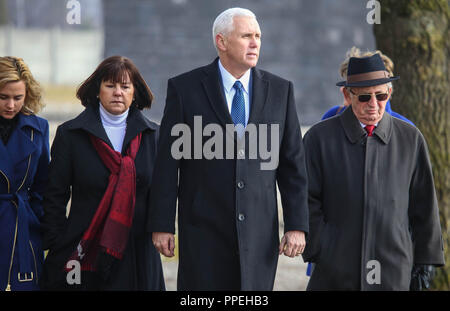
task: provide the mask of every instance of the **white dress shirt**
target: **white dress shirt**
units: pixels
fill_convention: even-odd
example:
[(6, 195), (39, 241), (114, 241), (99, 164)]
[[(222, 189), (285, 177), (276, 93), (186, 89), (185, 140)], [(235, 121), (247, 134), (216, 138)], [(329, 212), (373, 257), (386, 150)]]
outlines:
[(245, 101), (245, 125), (249, 124), (248, 123), (250, 111), (250, 95), (249, 91), (250, 87), (250, 82), (251, 68), (239, 79), (237, 79), (224, 68), (219, 59), (218, 63), (219, 65), (219, 69), (221, 74), (224, 91), (229, 113), (231, 114), (231, 110), (233, 98), (236, 92), (233, 86), (236, 81), (239, 80), (243, 86), (243, 93)]
[[(362, 128), (365, 129), (366, 126), (367, 125), (358, 120)], [(378, 125), (378, 124), (377, 122), (374, 126), (375, 126), (375, 129)]]

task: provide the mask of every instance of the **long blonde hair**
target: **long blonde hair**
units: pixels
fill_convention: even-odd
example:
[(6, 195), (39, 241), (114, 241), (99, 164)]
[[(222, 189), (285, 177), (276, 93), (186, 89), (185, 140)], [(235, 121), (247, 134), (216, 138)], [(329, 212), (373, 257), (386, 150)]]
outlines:
[(0, 90), (8, 83), (13, 82), (24, 81), (26, 88), (26, 94), (24, 103), (21, 112), (25, 114), (37, 114), (44, 106), (42, 99), (42, 89), (39, 83), (35, 80), (28, 67), (25, 63), (22, 58), (9, 56), (0, 57)]

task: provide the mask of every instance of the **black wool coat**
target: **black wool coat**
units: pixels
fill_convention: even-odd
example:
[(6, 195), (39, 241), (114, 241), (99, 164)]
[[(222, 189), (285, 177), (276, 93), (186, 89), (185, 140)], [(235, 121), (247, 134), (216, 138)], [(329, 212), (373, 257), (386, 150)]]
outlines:
[[(270, 147), (279, 152), (279, 164), (274, 170), (261, 170), (261, 163), (269, 162), (259, 155), (253, 159), (249, 154), (249, 140), (243, 149), (233, 140), (234, 156), (209, 159), (204, 154), (195, 160), (194, 117), (202, 117), (201, 131), (208, 125), (219, 125), (224, 133), (227, 124), (233, 124), (225, 99), (217, 59), (212, 63), (169, 80), (165, 110), (161, 125), (160, 141), (153, 179), (149, 230), (153, 232), (175, 232), (176, 203), (178, 198), (179, 263), (178, 290), (272, 290), (277, 266), (279, 241), (279, 231), (276, 183), (279, 187), (283, 208), (285, 231), (294, 230), (308, 231), (307, 190), (306, 173), (301, 133), (294, 100), (292, 83), (262, 70), (252, 68), (251, 106), (248, 126), (266, 124), (270, 127), (279, 124), (278, 143)], [(171, 152), (172, 145), (180, 136), (170, 134), (176, 124), (186, 124), (192, 134), (192, 158), (176, 159)], [(201, 137), (203, 147), (212, 134)], [(226, 142), (222, 145), (225, 154)], [(257, 126), (258, 135), (262, 133)], [(271, 140), (269, 133), (267, 140)]]
[[(49, 250), (44, 265), (44, 270), (41, 285), (43, 289), (59, 289), (63, 288), (97, 290), (161, 290), (165, 289), (160, 256), (152, 244), (150, 235), (145, 229), (145, 221), (148, 216), (151, 179), (156, 153), (158, 126), (149, 120), (136, 108), (130, 106), (122, 153), (125, 153), (131, 140), (141, 131), (142, 135), (140, 147), (135, 159), (136, 175), (136, 201), (133, 221), (129, 239), (123, 258), (115, 267), (109, 281), (101, 282), (95, 273), (85, 271), (81, 275), (81, 284), (68, 286), (66, 280), (66, 273), (63, 269), (68, 259), (77, 246), (83, 234), (88, 227), (106, 190), (110, 173), (96, 152), (89, 138), (89, 133), (101, 139), (113, 148), (101, 123), (98, 103), (88, 106), (79, 116), (59, 126), (52, 146), (48, 188), (44, 196), (43, 237), (44, 248)], [(66, 219), (66, 205), (71, 197), (70, 212)]]
[(350, 107), (340, 115), (323, 121), (313, 126), (304, 136), (307, 164), (309, 192), (310, 230), (304, 255), (304, 261), (315, 262), (315, 267), (308, 285), (308, 290), (409, 290), (412, 264), (424, 264), (440, 266), (444, 264), (442, 237), (431, 166), (425, 140), (417, 128), (386, 113), (369, 138)]

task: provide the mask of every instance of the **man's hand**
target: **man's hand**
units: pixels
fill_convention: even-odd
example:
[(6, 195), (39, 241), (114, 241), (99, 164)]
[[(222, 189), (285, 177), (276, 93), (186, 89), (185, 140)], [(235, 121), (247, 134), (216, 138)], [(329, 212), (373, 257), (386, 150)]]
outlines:
[(152, 235), (152, 240), (155, 247), (160, 253), (167, 257), (174, 257), (175, 241), (174, 234), (170, 233), (160, 232), (153, 232)]
[(413, 267), (411, 275), (410, 291), (419, 291), (424, 290), (429, 288), (434, 277), (435, 272), (435, 268), (431, 265), (415, 264)]
[(284, 254), (284, 255), (292, 258), (299, 255), (303, 253), (306, 245), (305, 237), (305, 233), (302, 231), (287, 231), (281, 241), (279, 248), (279, 255)]

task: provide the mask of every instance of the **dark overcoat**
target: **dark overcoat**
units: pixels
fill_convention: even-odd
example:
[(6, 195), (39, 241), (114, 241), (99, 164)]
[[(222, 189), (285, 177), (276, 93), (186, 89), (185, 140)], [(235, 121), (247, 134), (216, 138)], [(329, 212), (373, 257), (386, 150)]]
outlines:
[[(157, 290), (165, 289), (160, 258), (151, 241), (151, 236), (145, 231), (145, 221), (147, 217), (151, 179), (156, 152), (158, 126), (144, 117), (140, 111), (131, 106), (127, 120), (127, 128), (124, 140), (122, 154), (126, 152), (130, 142), (138, 133), (142, 133), (141, 145), (135, 159), (136, 175), (136, 200), (133, 221), (129, 239), (123, 258), (113, 272), (109, 281), (101, 283), (95, 273), (85, 272), (81, 274), (81, 284), (69, 286), (66, 281), (67, 274), (63, 269), (86, 229), (87, 229), (106, 190), (110, 173), (95, 150), (89, 138), (89, 133), (104, 141), (113, 149), (101, 122), (98, 104), (89, 105), (79, 116), (59, 126), (52, 146), (48, 188), (44, 197), (43, 238), (44, 248), (49, 250), (44, 265), (42, 284), (43, 289), (61, 289), (69, 287), (79, 289)], [(66, 206), (71, 196), (70, 211), (66, 219)]]
[(308, 285), (309, 290), (409, 290), (412, 266), (416, 264), (444, 265), (443, 245), (432, 172), (425, 140), (419, 130), (408, 123), (384, 113), (372, 136), (368, 137), (350, 107), (340, 115), (316, 124), (305, 134), (304, 141), (306, 153), (309, 187), (310, 231), (304, 256), (304, 261), (315, 262), (315, 267)]
[[(178, 290), (272, 290), (277, 266), (279, 241), (279, 231), (276, 182), (280, 188), (284, 217), (284, 231), (297, 230), (308, 231), (307, 197), (306, 173), (301, 135), (294, 99), (292, 83), (267, 72), (253, 68), (251, 74), (251, 99), (249, 122), (257, 127), (258, 135), (262, 133), (257, 126), (266, 123), (271, 130), (275, 124), (279, 126), (279, 132), (269, 132), (266, 143), (271, 142), (270, 133), (275, 133), (279, 141), (270, 147), (279, 152), (279, 165), (271, 170), (261, 169), (261, 163), (269, 162), (259, 155), (255, 158), (250, 157), (248, 136), (244, 147), (238, 147), (236, 140), (231, 140), (234, 151), (232, 158), (226, 156), (209, 159), (202, 155), (195, 155), (195, 139), (199, 136), (194, 127), (194, 116), (201, 116), (202, 124), (200, 131), (208, 125), (218, 124), (225, 133), (226, 124), (233, 124), (225, 99), (217, 59), (213, 63), (176, 77), (169, 80), (165, 110), (161, 125), (160, 142), (153, 180), (149, 229), (154, 232), (175, 232), (176, 203), (178, 198), (179, 267), (178, 274)], [(176, 124), (185, 124), (192, 132), (192, 157), (177, 159), (171, 152), (172, 145), (180, 136), (170, 134)], [(202, 145), (214, 135), (210, 133), (200, 137)]]
[(27, 115), (19, 113), (16, 127), (13, 131), (6, 145), (0, 139), (0, 286), (0, 290), (5, 290), (9, 286), (10, 290), (37, 290), (43, 261), (43, 253), (40, 232), (40, 218), (43, 214), (42, 205), (42, 197), (47, 180), (49, 159), (49, 127), (47, 121), (35, 115)]

